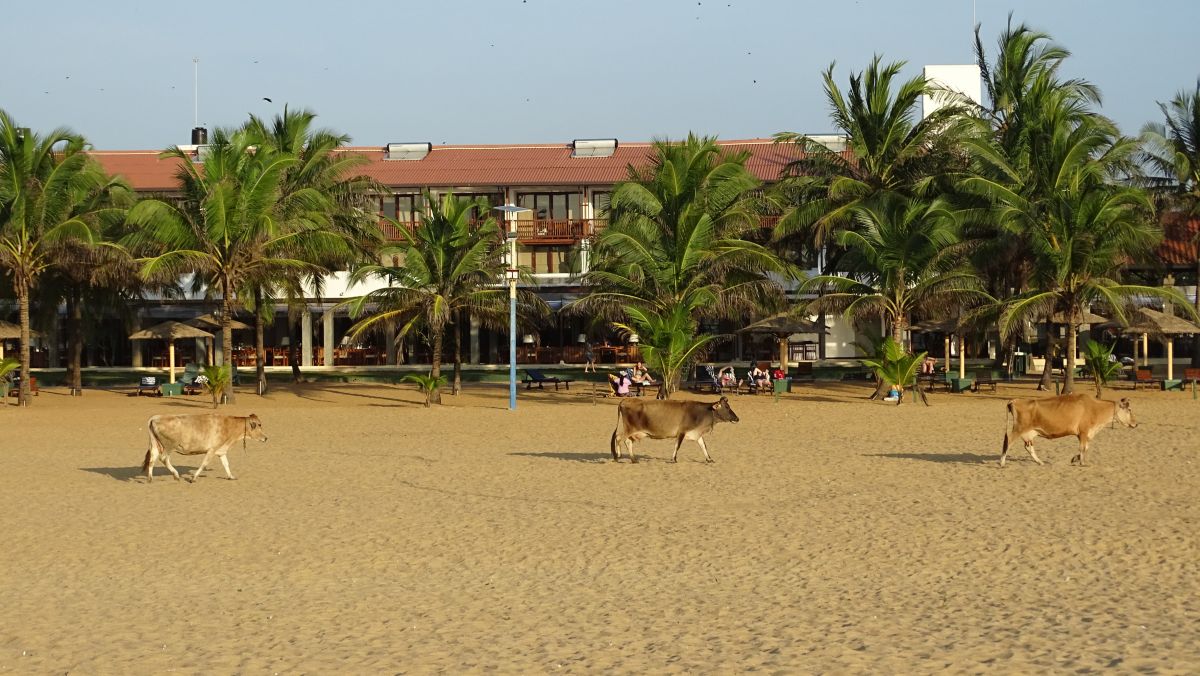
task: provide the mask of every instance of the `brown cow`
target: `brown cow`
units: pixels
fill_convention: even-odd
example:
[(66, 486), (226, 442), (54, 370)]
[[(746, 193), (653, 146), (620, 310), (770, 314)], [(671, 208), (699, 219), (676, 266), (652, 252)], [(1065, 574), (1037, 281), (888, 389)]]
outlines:
[(623, 400), (618, 407), (618, 422), (611, 439), (611, 451), (614, 461), (620, 461), (618, 443), (625, 443), (632, 463), (638, 462), (633, 451), (633, 442), (648, 437), (655, 439), (675, 439), (677, 443), (670, 462), (675, 462), (680, 447), (685, 439), (696, 441), (704, 453), (706, 462), (713, 463), (702, 437), (712, 430), (717, 422), (738, 422), (739, 418), (730, 408), (727, 398), (723, 397), (719, 401), (710, 402), (630, 399)]
[(1129, 399), (1123, 398), (1118, 402), (1095, 399), (1086, 394), (1071, 394), (1051, 398), (1016, 400), (1008, 401), (1007, 412), (1015, 418), (1012, 429), (1006, 433), (999, 463), (1002, 468), (1005, 463), (1011, 438), (1020, 437), (1033, 460), (1039, 464), (1043, 464), (1034, 451), (1033, 440), (1039, 436), (1049, 439), (1054, 439), (1066, 436), (1076, 436), (1079, 440), (1079, 453), (1070, 460), (1082, 466), (1089, 442), (1100, 429), (1116, 420), (1131, 428), (1136, 428), (1137, 424), (1132, 413)]
[(170, 462), (170, 453), (176, 452), (186, 455), (205, 454), (201, 464), (192, 474), (191, 481), (195, 482), (213, 456), (219, 457), (229, 480), (235, 479), (231, 472), (226, 455), (228, 450), (239, 440), (254, 439), (263, 442), (267, 440), (260, 419), (254, 414), (247, 416), (233, 416), (217, 414), (201, 414), (197, 415), (154, 415), (148, 420), (149, 446), (142, 467), (146, 474), (148, 481), (152, 481), (152, 469), (155, 462), (161, 460), (177, 481), (181, 477)]

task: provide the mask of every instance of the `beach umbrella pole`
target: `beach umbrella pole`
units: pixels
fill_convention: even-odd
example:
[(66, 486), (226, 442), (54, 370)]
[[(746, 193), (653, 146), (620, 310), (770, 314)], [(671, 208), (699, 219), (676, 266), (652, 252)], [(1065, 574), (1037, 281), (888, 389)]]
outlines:
[(1173, 380), (1173, 337), (1168, 339), (1167, 344), (1167, 380)]
[(169, 366), (168, 364), (169, 383), (175, 383), (175, 346), (173, 340), (168, 341), (169, 346), (168, 351)]
[(965, 379), (965, 338), (960, 334), (959, 337), (959, 380)]

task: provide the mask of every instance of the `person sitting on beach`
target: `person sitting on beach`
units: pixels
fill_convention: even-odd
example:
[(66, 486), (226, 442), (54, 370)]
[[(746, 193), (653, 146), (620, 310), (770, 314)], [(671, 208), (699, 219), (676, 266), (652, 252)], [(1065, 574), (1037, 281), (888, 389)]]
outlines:
[(733, 365), (727, 365), (718, 372), (717, 378), (718, 386), (723, 389), (728, 388), (734, 388), (738, 385)]
[(752, 367), (748, 374), (749, 382), (757, 389), (767, 389), (770, 385), (770, 375), (756, 363), (752, 363)]
[(612, 390), (615, 396), (622, 397), (629, 396), (632, 381), (627, 370), (623, 370), (616, 374), (609, 374), (608, 379)]
[(937, 363), (937, 359), (933, 357), (927, 356), (922, 363), (921, 368), (921, 374), (933, 374), (935, 371)]
[(638, 362), (633, 369), (631, 375), (631, 379), (633, 383), (644, 386), (653, 385), (654, 381), (652, 377), (645, 366), (643, 362)]

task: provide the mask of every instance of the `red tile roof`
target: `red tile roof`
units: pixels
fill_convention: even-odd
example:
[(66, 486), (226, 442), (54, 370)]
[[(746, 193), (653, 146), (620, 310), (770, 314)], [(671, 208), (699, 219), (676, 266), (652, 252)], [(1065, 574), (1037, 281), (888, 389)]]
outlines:
[[(344, 151), (360, 154), (368, 159), (361, 172), (390, 187), (542, 186), (610, 185), (628, 177), (628, 165), (645, 166), (653, 151), (650, 143), (620, 143), (611, 157), (572, 157), (570, 144), (506, 145), (438, 145), (422, 160), (386, 160), (383, 147), (348, 148)], [(160, 160), (156, 151), (91, 151), (109, 173), (123, 175), (137, 190), (150, 191), (173, 190), (175, 186), (176, 159)], [(802, 153), (792, 144), (776, 144), (768, 138), (737, 141), (719, 141), (720, 145), (732, 152), (749, 151), (748, 169), (761, 180), (774, 181), (788, 162), (801, 157)]]
[(1197, 259), (1197, 236), (1200, 231), (1200, 218), (1188, 218), (1178, 214), (1165, 214), (1162, 219), (1163, 223), (1164, 238), (1157, 251), (1158, 258), (1167, 266), (1194, 266)]

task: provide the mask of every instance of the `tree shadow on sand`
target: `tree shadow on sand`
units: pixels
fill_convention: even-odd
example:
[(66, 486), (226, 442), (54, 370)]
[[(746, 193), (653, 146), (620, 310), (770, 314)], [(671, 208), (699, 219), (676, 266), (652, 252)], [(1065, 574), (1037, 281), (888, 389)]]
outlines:
[(917, 460), (937, 463), (954, 464), (979, 465), (992, 463), (998, 461), (998, 455), (983, 455), (968, 453), (880, 453), (867, 456), (911, 460)]

